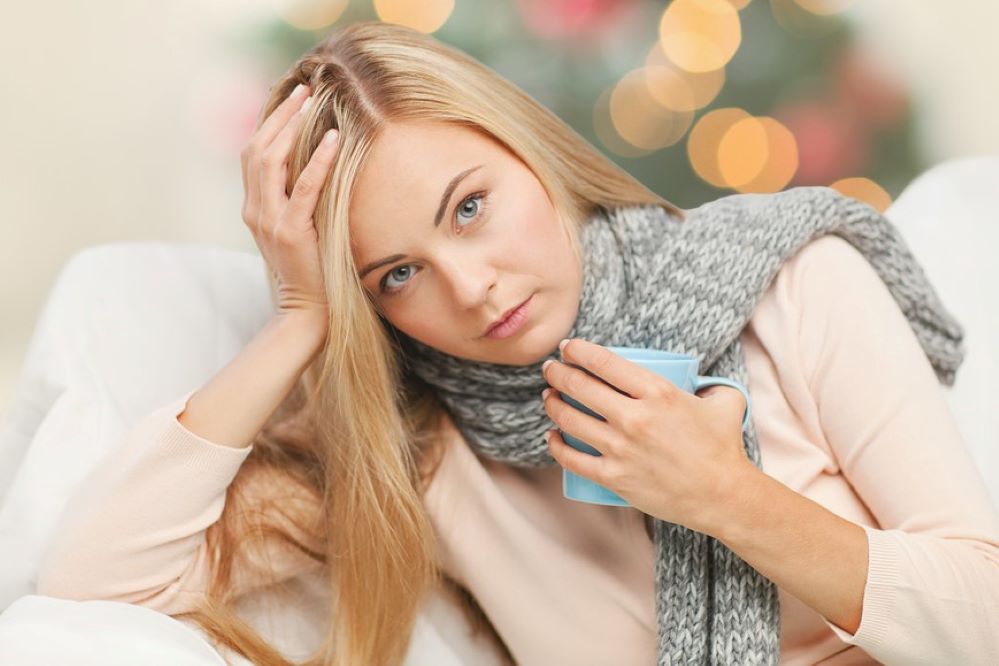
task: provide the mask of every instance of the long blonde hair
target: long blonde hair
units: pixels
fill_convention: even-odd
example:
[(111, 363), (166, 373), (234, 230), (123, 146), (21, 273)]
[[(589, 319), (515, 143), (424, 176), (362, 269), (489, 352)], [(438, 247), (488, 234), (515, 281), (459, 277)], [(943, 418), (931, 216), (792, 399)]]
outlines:
[[(310, 85), (314, 101), (288, 163), (289, 193), (326, 130), (339, 128), (340, 144), (332, 171), (319, 196), (315, 217), (331, 314), (328, 341), (254, 441), (254, 448), (227, 491), (225, 510), (205, 534), (213, 556), (211, 582), (197, 610), (177, 615), (194, 619), (212, 638), (258, 664), (292, 664), (234, 613), (233, 569), (250, 566), (249, 548), (267, 538), (283, 542), (323, 566), (332, 600), (331, 617), (321, 646), (304, 665), (400, 665), (408, 650), (416, 617), (434, 585), (455, 593), (473, 626), (489, 635), (510, 663), (510, 655), (472, 596), (441, 570), (434, 531), (422, 499), (443, 453), (439, 438), (442, 407), (430, 389), (402, 372), (391, 333), (358, 279), (348, 232), (348, 208), (356, 178), (379, 132), (389, 122), (418, 120), (453, 123), (481, 131), (502, 143), (530, 168), (546, 190), (579, 258), (578, 227), (597, 206), (655, 204), (683, 218), (683, 210), (657, 195), (594, 148), (564, 122), (510, 82), (471, 57), (413, 29), (368, 20), (340, 27), (303, 55), (272, 87), (259, 121), (264, 121), (300, 82)], [(281, 499), (262, 506), (247, 490), (261, 481), (282, 489)]]

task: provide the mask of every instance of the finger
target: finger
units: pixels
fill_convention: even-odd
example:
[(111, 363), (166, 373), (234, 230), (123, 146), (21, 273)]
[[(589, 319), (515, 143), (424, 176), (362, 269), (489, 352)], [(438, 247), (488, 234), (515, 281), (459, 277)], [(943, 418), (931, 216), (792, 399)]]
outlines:
[(311, 94), (310, 88), (304, 84), (299, 84), (274, 110), (263, 122), (255, 132), (251, 141), (261, 150), (270, 144), (274, 138), (300, 108), (303, 103)]
[[(547, 382), (559, 393), (567, 395), (614, 424), (620, 424), (622, 415), (634, 408), (634, 400), (620, 393), (603, 381), (583, 370), (553, 359), (551, 363), (543, 364), (543, 373)], [(574, 408), (566, 403), (567, 407)]]
[(558, 391), (554, 389), (543, 400), (544, 409), (551, 419), (561, 431), (595, 448), (603, 455), (607, 455), (619, 440), (619, 435), (612, 425), (601, 419), (586, 413), (567, 402), (563, 400)]
[(247, 191), (247, 170), (248, 154), (248, 150), (244, 148), (240, 153), (241, 175), (243, 191), (245, 194)]
[(251, 148), (248, 143), (241, 151), (240, 156), (241, 172), (244, 196), (242, 214), (244, 221), (250, 224), (252, 219), (254, 227), (256, 224), (256, 212), (254, 208), (256, 197), (254, 190), (256, 189), (256, 181), (250, 173)]
[(309, 102), (308, 98), (270, 144), (262, 153), (260, 163), (260, 191), (262, 211), (265, 219), (275, 221), (279, 214), (286, 206), (288, 198), (286, 194), (287, 180), (287, 163), (289, 154), (300, 133)]
[(296, 182), (286, 210), (286, 216), (289, 221), (313, 224), (312, 220), (318, 198), (323, 188), (339, 144), (339, 130), (332, 129), (327, 131), (303, 170)]
[(650, 397), (653, 393), (680, 391), (676, 385), (663, 377), (621, 356), (602, 346), (580, 338), (572, 338), (561, 349), (563, 362), (577, 365), (592, 373), (634, 398)]
[(548, 448), (551, 455), (564, 469), (602, 485), (607, 485), (602, 482), (605, 470), (606, 458), (579, 451), (568, 445), (556, 430), (548, 430)]
[(747, 406), (745, 396), (737, 389), (731, 387), (720, 385), (714, 385), (698, 391), (696, 395), (717, 405), (720, 411), (727, 414), (731, 414), (741, 422), (746, 415)]
[[(270, 114), (253, 134), (244, 151), (245, 178), (244, 185), (247, 195), (246, 207), (252, 211), (256, 211), (260, 205), (260, 189), (259, 160), (262, 152), (271, 141), (274, 136), (298, 110), (310, 93), (310, 88), (301, 84)], [(258, 222), (260, 216), (256, 215)]]

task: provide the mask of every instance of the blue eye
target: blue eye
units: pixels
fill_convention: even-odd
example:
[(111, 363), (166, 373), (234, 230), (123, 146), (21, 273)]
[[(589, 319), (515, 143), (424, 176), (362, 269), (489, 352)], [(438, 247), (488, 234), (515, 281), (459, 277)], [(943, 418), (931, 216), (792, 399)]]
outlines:
[[(484, 198), (484, 193), (478, 193), (471, 195), (462, 201), (456, 209), (456, 216), (459, 220), (461, 212), (469, 212), (466, 206), (471, 203)], [(468, 219), (472, 222), (478, 215), (480, 210), (483, 206), (478, 203), (475, 204), (472, 217)]]
[(387, 283), (388, 279), (402, 269), (410, 269), (411, 265), (402, 265), (394, 268), (386, 273), (380, 284), (381, 289), (384, 294), (386, 292), (391, 293), (402, 288), (400, 287), (387, 287)]
[[(469, 224), (460, 225), (459, 229), (464, 229), (477, 219), (482, 217), (488, 206), (487, 201), (488, 191), (479, 191), (468, 196), (459, 203), (455, 210), (456, 219), (460, 217), (460, 213), (472, 213), (472, 218), (463, 218), (468, 220)], [(393, 295), (403, 290), (408, 282), (408, 278), (411, 273), (412, 264), (404, 264), (393, 268), (385, 274), (379, 284), (380, 292), (386, 295)], [(406, 272), (401, 276), (396, 275), (404, 281), (402, 286), (388, 286), (388, 279), (404, 268)], [(479, 202), (469, 209), (468, 204), (478, 200)]]

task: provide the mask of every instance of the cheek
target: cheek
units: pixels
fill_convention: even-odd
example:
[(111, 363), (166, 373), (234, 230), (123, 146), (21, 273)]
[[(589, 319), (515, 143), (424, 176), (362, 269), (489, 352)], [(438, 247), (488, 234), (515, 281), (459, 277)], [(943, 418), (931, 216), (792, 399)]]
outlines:
[(510, 213), (504, 250), (506, 256), (514, 258), (523, 273), (544, 274), (550, 273), (555, 269), (562, 270), (564, 261), (563, 255), (565, 251), (561, 228), (551, 209), (531, 199), (527, 200)]
[(441, 329), (440, 320), (420, 315), (421, 309), (403, 306), (397, 308), (392, 314), (390, 320), (395, 327), (407, 335), (429, 345), (439, 348), (447, 348), (448, 346), (445, 341), (447, 328)]

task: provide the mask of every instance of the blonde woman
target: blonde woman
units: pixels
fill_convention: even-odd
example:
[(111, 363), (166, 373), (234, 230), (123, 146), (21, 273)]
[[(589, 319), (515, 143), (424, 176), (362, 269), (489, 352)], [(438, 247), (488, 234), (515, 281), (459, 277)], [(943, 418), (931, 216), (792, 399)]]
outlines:
[[(432, 587), (444, 583), (508, 662), (527, 664), (692, 663), (995, 663), (999, 658), (994, 593), (999, 587), (999, 519), (944, 401), (939, 382), (950, 383), (962, 359), (961, 329), (947, 314), (892, 227), (871, 208), (824, 188), (796, 188), (776, 195), (730, 196), (686, 212), (643, 187), (519, 89), (465, 55), (403, 27), (367, 22), (342, 27), (305, 55), (276, 83), (242, 159), (245, 199), (242, 214), (271, 272), (275, 317), (207, 384), (146, 416), (77, 493), (39, 575), (40, 595), (121, 600), (197, 621), (218, 641), (260, 664), (290, 663), (233, 612), (233, 602), (248, 591), (313, 570), (328, 576), (331, 605), (324, 641), (307, 664), (401, 664), (416, 616)], [(749, 386), (752, 418), (743, 431), (746, 402), (727, 387), (691, 395), (605, 349), (615, 344), (665, 348), (697, 356), (704, 374), (725, 374)], [(562, 467), (603, 484), (628, 501), (628, 507), (575, 502), (562, 497)], [(559, 397), (564, 390), (606, 417), (585, 418)], [(559, 429), (594, 445), (601, 457), (568, 448)]]

